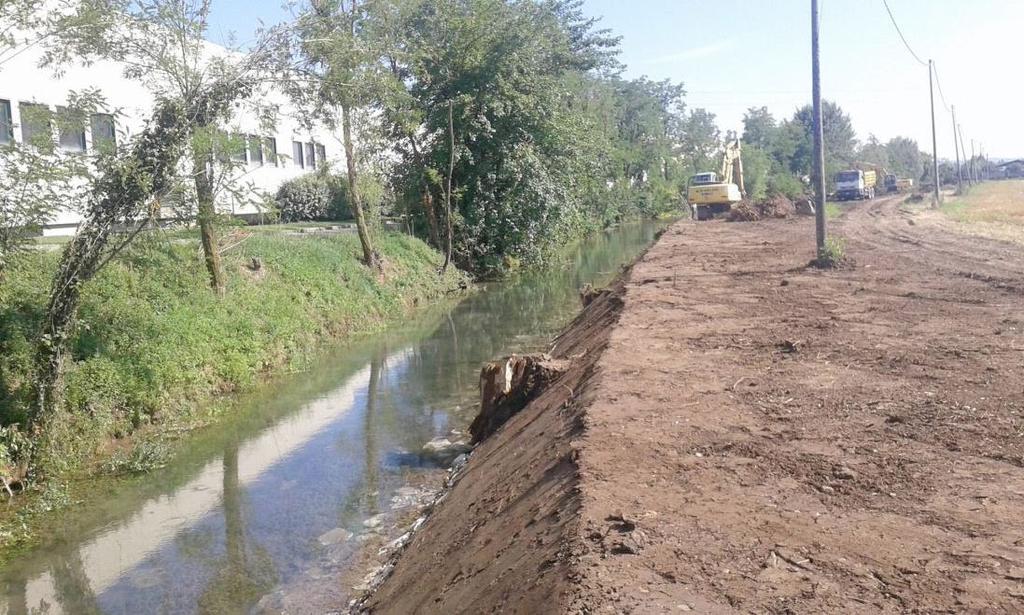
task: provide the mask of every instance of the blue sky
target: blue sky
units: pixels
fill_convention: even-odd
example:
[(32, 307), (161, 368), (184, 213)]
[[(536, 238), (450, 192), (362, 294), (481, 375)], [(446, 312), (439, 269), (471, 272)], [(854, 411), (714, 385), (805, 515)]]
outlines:
[[(689, 107), (704, 107), (716, 114), (721, 129), (740, 129), (743, 112), (750, 106), (766, 106), (778, 117), (789, 117), (798, 106), (810, 101), (810, 0), (585, 0), (585, 10), (622, 37), (620, 60), (627, 65), (627, 76), (647, 75), (655, 79), (668, 78), (685, 83)], [(1020, 117), (1024, 88), (1020, 67), (1024, 52), (1024, 0), (889, 0), (889, 4), (911, 46), (923, 59), (934, 58), (947, 104), (955, 105), (969, 150), (972, 137), (993, 157), (1024, 157), (1024, 122)], [(823, 95), (839, 103), (852, 117), (860, 139), (872, 133), (884, 141), (898, 134), (914, 138), (925, 151), (931, 150), (930, 120), (928, 112), (928, 72), (909, 55), (892, 26), (881, 0), (821, 0)], [(244, 40), (260, 19), (269, 24), (288, 18), (276, 0), (214, 0), (215, 14), (209, 37), (219, 43), (232, 30)], [(953, 138), (950, 118), (936, 92), (939, 156), (952, 158)]]

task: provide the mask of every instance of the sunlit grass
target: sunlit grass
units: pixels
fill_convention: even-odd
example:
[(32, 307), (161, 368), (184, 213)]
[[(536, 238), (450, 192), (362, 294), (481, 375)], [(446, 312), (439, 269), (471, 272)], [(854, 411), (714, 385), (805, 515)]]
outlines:
[(1018, 180), (991, 181), (972, 187), (964, 194), (950, 199), (942, 206), (941, 211), (953, 219), (967, 223), (982, 223), (1008, 225), (1019, 227), (1024, 226), (1024, 181)]

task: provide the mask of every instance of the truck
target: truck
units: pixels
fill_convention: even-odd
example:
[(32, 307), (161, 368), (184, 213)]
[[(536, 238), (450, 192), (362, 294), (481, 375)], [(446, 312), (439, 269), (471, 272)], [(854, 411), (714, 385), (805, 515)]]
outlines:
[(874, 199), (877, 175), (873, 170), (850, 169), (838, 172), (835, 177), (836, 189), (835, 196), (836, 200), (843, 201), (858, 199)]
[(913, 180), (909, 178), (900, 178), (895, 174), (886, 174), (884, 181), (884, 185), (887, 193), (900, 193), (910, 191), (913, 187)]
[(709, 172), (696, 173), (688, 182), (686, 196), (692, 211), (693, 218), (697, 220), (707, 220), (717, 215), (729, 212), (733, 204), (742, 201), (744, 191), (740, 141), (735, 138), (726, 144), (721, 167), (721, 173)]

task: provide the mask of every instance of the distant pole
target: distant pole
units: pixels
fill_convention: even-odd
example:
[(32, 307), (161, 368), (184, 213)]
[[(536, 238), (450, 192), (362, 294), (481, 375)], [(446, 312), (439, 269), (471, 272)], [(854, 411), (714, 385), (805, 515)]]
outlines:
[(963, 189), (963, 179), (962, 175), (958, 141), (956, 131), (956, 125), (955, 106), (951, 106), (954, 142), (956, 155), (957, 175), (958, 189), (958, 193), (962, 193)]
[(940, 179), (938, 173), (938, 161), (935, 114), (934, 96), (933, 87), (933, 62), (930, 58), (929, 63), (929, 87), (931, 107), (931, 122), (933, 142), (933, 180), (934, 184), (933, 207), (938, 207), (940, 204)]
[(823, 131), (822, 111), (820, 86), (819, 33), (819, 11), (818, 0), (811, 0), (812, 22), (812, 93), (814, 124), (813, 143), (814, 150), (813, 159), (814, 171), (813, 175), (815, 194), (815, 220), (817, 257), (822, 258), (825, 253), (826, 234), (825, 213), (826, 198)]
[[(962, 128), (958, 123), (957, 127), (957, 131), (959, 135), (960, 141), (960, 145), (963, 152), (964, 150), (964, 156), (966, 159), (966, 146), (965, 146), (962, 134)], [(972, 180), (969, 171), (967, 177), (968, 181), (968, 185), (974, 185)]]
[(974, 182), (977, 183), (978, 181), (976, 169), (975, 164), (975, 143), (973, 138), (971, 141), (971, 158), (969, 168), (970, 175), (972, 176)]

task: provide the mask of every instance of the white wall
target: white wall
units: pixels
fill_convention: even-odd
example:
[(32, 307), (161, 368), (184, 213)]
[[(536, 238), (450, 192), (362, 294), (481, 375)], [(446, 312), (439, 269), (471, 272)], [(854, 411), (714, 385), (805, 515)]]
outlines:
[[(9, 101), (14, 125), (14, 140), (21, 142), (21, 115), (18, 103), (41, 103), (53, 110), (66, 104), (70, 93), (92, 88), (101, 90), (108, 107), (123, 114), (117, 121), (120, 143), (141, 130), (153, 107), (153, 96), (141, 83), (124, 78), (122, 64), (104, 60), (87, 66), (72, 65), (64, 68), (62, 74), (55, 76), (53, 69), (38, 67), (44, 51), (37, 46), (28, 46), (18, 55), (0, 66), (0, 101)], [(255, 97), (262, 106), (276, 105), (279, 109), (273, 136), (261, 130), (258, 117), (248, 109), (251, 105), (238, 105), (236, 116), (224, 127), (231, 132), (275, 138), (279, 160), (275, 163), (265, 157), (263, 165), (252, 159), (234, 175), (235, 185), (273, 194), (284, 181), (312, 171), (312, 166), (299, 167), (292, 157), (293, 141), (321, 144), (325, 150), (327, 162), (336, 168), (343, 168), (345, 155), (338, 139), (328, 130), (319, 127), (310, 131), (302, 128), (286, 95), (275, 88), (266, 88)], [(82, 217), (79, 211), (62, 211), (55, 216), (43, 232), (48, 235), (71, 234)], [(222, 192), (218, 197), (218, 209), (235, 214), (253, 214), (260, 212), (247, 201), (237, 201)], [(87, 155), (95, 151), (87, 120), (85, 128)], [(230, 53), (211, 43), (210, 53)]]

